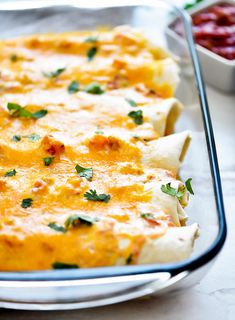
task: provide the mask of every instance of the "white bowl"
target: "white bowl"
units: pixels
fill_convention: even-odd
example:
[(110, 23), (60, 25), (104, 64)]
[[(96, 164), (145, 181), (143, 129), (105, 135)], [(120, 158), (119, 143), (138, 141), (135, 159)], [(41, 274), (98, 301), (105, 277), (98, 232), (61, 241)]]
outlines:
[[(203, 75), (206, 82), (214, 87), (226, 92), (230, 93), (235, 92), (235, 60), (229, 60), (220, 56), (205, 48), (198, 44), (196, 44), (197, 50), (202, 68)], [(184, 39), (180, 36), (173, 30), (169, 27), (167, 31), (167, 37), (168, 43), (170, 50), (173, 45), (175, 49), (176, 45), (180, 51), (184, 50), (185, 43)], [(235, 5), (235, 1), (231, 0), (220, 1), (216, 0), (209, 1), (203, 2), (188, 11), (190, 15), (200, 12), (214, 4), (229, 3)], [(173, 20), (169, 26), (174, 22)]]

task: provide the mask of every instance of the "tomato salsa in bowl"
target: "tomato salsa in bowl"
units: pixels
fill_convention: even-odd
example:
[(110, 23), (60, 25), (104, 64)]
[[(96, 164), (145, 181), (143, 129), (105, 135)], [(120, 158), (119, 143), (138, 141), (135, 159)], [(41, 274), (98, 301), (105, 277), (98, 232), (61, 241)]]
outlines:
[[(188, 11), (192, 19), (192, 26), (194, 37), (201, 63), (204, 76), (207, 82), (215, 87), (227, 92), (235, 92), (235, 1), (229, 0), (224, 1), (213, 1), (202, 3)], [(182, 39), (184, 36), (182, 23), (177, 18), (169, 25), (168, 34), (168, 42), (169, 46), (176, 45), (177, 42), (182, 44)]]
[(235, 4), (229, 3), (218, 3), (200, 12), (196, 13), (192, 16), (193, 26), (193, 30), (195, 38), (196, 43), (229, 60), (235, 60)]

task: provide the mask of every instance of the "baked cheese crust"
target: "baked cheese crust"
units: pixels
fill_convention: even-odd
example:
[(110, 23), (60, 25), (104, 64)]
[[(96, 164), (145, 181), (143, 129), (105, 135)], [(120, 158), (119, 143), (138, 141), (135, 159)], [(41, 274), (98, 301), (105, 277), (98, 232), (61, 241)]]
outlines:
[[(1, 73), (0, 78), (0, 192), (0, 271), (25, 271), (57, 268), (110, 266), (129, 264), (170, 262), (182, 260), (190, 256), (198, 229), (197, 225), (185, 226), (187, 216), (183, 210), (188, 201), (188, 192), (182, 182), (176, 178), (190, 140), (189, 131), (173, 134), (174, 124), (183, 108), (180, 102), (173, 97), (178, 80), (177, 66), (173, 59), (163, 50), (152, 46), (139, 31), (126, 26), (121, 26), (110, 30), (29, 36), (0, 42)], [(169, 187), (180, 193), (174, 196), (169, 191)]]

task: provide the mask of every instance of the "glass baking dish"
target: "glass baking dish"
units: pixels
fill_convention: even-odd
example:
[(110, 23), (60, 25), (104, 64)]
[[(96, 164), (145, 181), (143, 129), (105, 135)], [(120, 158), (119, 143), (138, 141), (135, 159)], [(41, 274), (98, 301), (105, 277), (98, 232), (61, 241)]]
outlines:
[(171, 46), (171, 51), (179, 63), (181, 80), (177, 92), (177, 96), (184, 104), (185, 108), (176, 127), (176, 132), (188, 129), (192, 131), (192, 142), (180, 173), (182, 180), (192, 176), (195, 195), (191, 200), (187, 210), (189, 217), (189, 223), (196, 221), (200, 226), (200, 236), (196, 242), (194, 253), (190, 259), (178, 263), (145, 265), (88, 269), (60, 270), (32, 272), (0, 272), (0, 307), (20, 309), (43, 310), (51, 310), (85, 308), (115, 303), (151, 294), (161, 293), (187, 287), (193, 284), (201, 278), (223, 246), (226, 236), (226, 225), (219, 170), (217, 160), (215, 144), (205, 89), (195, 48), (190, 23), (190, 16), (165, 1), (157, 0), (134, 1), (128, 0), (101, 1), (97, 0), (81, 1), (77, 0), (61, 1), (37, 1), (0, 2), (0, 27), (2, 39), (26, 34), (52, 32), (58, 32), (70, 30), (91, 29), (101, 26), (113, 26), (127, 24), (142, 28), (151, 41), (167, 48), (167, 33), (169, 22), (176, 18), (181, 19), (184, 26), (185, 46)]

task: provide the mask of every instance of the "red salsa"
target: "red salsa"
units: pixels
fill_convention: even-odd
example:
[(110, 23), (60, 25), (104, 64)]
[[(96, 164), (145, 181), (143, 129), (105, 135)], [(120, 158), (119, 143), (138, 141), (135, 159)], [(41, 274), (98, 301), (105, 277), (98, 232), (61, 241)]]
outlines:
[[(207, 8), (199, 12), (192, 15), (193, 27), (193, 31), (196, 43), (217, 54), (229, 60), (235, 60), (235, 5), (230, 3), (218, 3)], [(178, 22), (174, 23), (173, 28), (178, 34), (181, 34), (181, 27)]]

